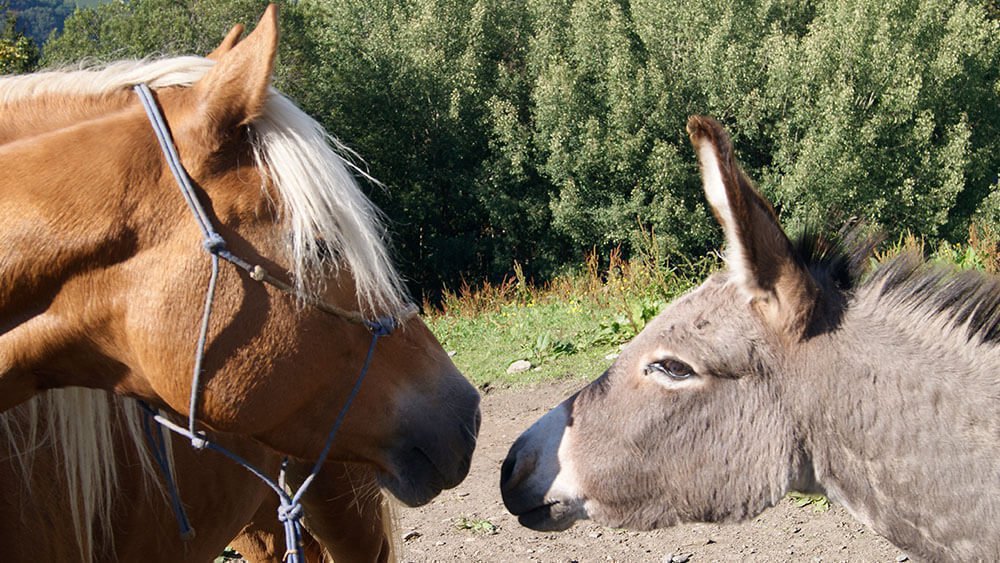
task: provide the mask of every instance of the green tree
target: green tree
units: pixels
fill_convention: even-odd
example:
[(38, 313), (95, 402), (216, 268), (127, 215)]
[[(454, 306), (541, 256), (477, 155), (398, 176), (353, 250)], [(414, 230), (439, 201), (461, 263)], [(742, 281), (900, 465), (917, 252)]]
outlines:
[(43, 64), (54, 65), (87, 59), (97, 61), (184, 54), (207, 54), (217, 46), (219, 42), (235, 23), (242, 23), (251, 27), (257, 21), (269, 2), (265, 0), (135, 0), (127, 2), (102, 3), (89, 8), (80, 8), (65, 20), (62, 33), (51, 37), (44, 45)]
[(758, 178), (772, 151), (770, 133), (775, 120), (766, 104), (767, 68), (762, 65), (765, 34), (796, 37), (807, 31), (813, 8), (805, 3), (763, 3), (750, 0), (699, 0), (691, 2), (580, 0), (556, 3), (539, 1), (534, 5), (536, 36), (530, 55), (535, 82), (533, 92), (534, 143), (542, 172), (558, 189), (552, 203), (556, 228), (581, 246), (625, 246), (626, 250), (645, 243), (644, 231), (652, 231), (661, 245), (660, 255), (700, 253), (718, 242), (717, 230), (703, 202), (697, 173), (684, 130), (687, 117), (695, 113), (711, 114), (732, 126), (738, 151)]
[(17, 21), (14, 13), (8, 10), (7, 2), (0, 2), (0, 11), (2, 19), (0, 23), (0, 74), (12, 74), (30, 72), (38, 63), (38, 51), (34, 42), (28, 37), (16, 30)]
[(981, 3), (945, 0), (883, 2), (708, 0), (691, 2), (570, 0), (534, 4), (534, 41), (531, 46), (533, 143), (539, 172), (557, 187), (553, 201), (554, 227), (579, 244), (612, 244), (634, 241), (637, 226), (653, 227), (668, 252), (699, 252), (716, 231), (702, 205), (690, 151), (682, 132), (685, 118), (692, 113), (710, 113), (731, 127), (740, 157), (767, 195), (776, 201), (785, 222), (800, 224), (858, 215), (893, 232), (908, 230), (927, 236), (963, 237), (970, 217), (996, 181), (998, 171), (1000, 34)]
[(373, 175), (383, 181), (389, 190), (371, 193), (390, 219), (399, 258), (416, 292), (434, 294), (444, 284), (455, 288), (463, 280), (502, 275), (515, 258), (528, 263), (529, 271), (550, 266), (556, 261), (547, 231), (550, 220), (545, 189), (533, 182), (538, 177), (527, 154), (502, 151), (508, 140), (523, 135), (528, 85), (523, 78), (525, 52), (529, 34), (523, 3), (492, 0), (347, 0), (340, 2), (302, 2), (303, 9), (313, 10), (305, 28), (312, 51), (309, 77), (288, 86), (295, 97), (333, 132), (364, 156)]
[(767, 50), (771, 84), (768, 94), (771, 111), (782, 111), (774, 134), (776, 150), (768, 187), (776, 193), (787, 214), (799, 222), (827, 215), (831, 212), (863, 216), (895, 233), (906, 229), (927, 236), (964, 237), (971, 214), (987, 194), (1000, 164), (1000, 90), (997, 85), (1000, 56), (1000, 27), (985, 17), (983, 8), (975, 3), (945, 0), (897, 0), (875, 4), (862, 1), (822, 1), (808, 34), (798, 40), (772, 41)]

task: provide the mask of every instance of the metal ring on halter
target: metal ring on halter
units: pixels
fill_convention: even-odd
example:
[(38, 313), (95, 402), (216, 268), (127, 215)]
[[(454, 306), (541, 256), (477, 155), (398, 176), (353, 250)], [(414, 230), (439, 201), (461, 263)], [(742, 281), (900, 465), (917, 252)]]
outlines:
[[(203, 235), (203, 246), (211, 258), (211, 271), (196, 350), (187, 428), (177, 425), (148, 405), (141, 403), (147, 417), (174, 433), (187, 437), (195, 449), (207, 448), (221, 453), (247, 469), (275, 491), (279, 498), (278, 518), (285, 528), (287, 549), (283, 560), (299, 563), (303, 560), (301, 537), (302, 497), (322, 467), (329, 453), (336, 435), (368, 371), (378, 339), (392, 333), (397, 327), (417, 314), (418, 308), (411, 303), (395, 315), (372, 320), (358, 312), (343, 309), (333, 304), (298, 292), (292, 286), (273, 276), (262, 266), (252, 264), (229, 251), (224, 238), (213, 228), (212, 222), (198, 198), (183, 166), (164, 119), (148, 86), (142, 83), (133, 87), (143, 105), (169, 167)], [(318, 309), (353, 323), (365, 326), (373, 335), (361, 370), (352, 389), (332, 426), (323, 449), (309, 474), (294, 494), (290, 495), (284, 489), (284, 463), (277, 484), (243, 458), (210, 441), (205, 433), (196, 429), (196, 414), (200, 389), (200, 380), (215, 289), (218, 277), (218, 263), (220, 258), (247, 272), (250, 278), (261, 283), (265, 283), (294, 296)], [(161, 464), (173, 497), (176, 515), (183, 531), (191, 530), (172, 479), (169, 466)]]

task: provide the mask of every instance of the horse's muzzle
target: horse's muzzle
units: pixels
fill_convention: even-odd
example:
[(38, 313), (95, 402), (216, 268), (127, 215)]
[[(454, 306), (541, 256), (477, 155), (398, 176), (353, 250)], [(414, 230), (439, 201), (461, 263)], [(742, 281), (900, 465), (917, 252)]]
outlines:
[(399, 440), (390, 455), (390, 471), (380, 473), (379, 483), (407, 506), (419, 506), (427, 503), (445, 489), (453, 488), (463, 481), (469, 471), (481, 421), (478, 392), (463, 379), (461, 388), (450, 392), (444, 407), (431, 410), (422, 408), (420, 412), (411, 412), (403, 418), (406, 422), (399, 429)]

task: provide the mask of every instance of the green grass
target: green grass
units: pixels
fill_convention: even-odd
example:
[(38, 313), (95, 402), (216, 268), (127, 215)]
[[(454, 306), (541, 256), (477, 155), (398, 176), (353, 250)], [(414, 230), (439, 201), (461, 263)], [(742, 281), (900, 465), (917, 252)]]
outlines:
[[(597, 377), (611, 362), (604, 357), (617, 352), (622, 339), (602, 339), (598, 320), (612, 317), (616, 312), (597, 303), (567, 303), (551, 300), (543, 303), (505, 304), (497, 311), (471, 316), (437, 316), (430, 319), (429, 325), (449, 352), (454, 352), (453, 361), (476, 385), (495, 384), (508, 385), (530, 383), (538, 380), (572, 376)], [(534, 366), (524, 373), (507, 374), (508, 365), (517, 360), (528, 360)]]
[(811, 506), (813, 511), (820, 513), (830, 511), (831, 505), (829, 500), (824, 494), (813, 494), (797, 492), (790, 492), (786, 496), (796, 507), (801, 508)]
[(469, 531), (475, 534), (494, 535), (498, 532), (499, 528), (487, 519), (474, 518), (462, 516), (453, 521), (457, 530)]
[[(496, 286), (486, 284), (474, 290), (465, 288), (457, 294), (446, 294), (442, 310), (428, 315), (427, 322), (463, 373), (478, 386), (515, 386), (559, 378), (596, 378), (609, 366), (623, 345), (642, 329), (669, 301), (702, 280), (705, 273), (718, 265), (714, 256), (691, 265), (696, 275), (682, 276), (669, 266), (651, 261), (624, 261), (615, 252), (603, 263), (592, 256), (582, 270), (563, 275), (540, 288), (527, 282), (516, 263), (512, 278)], [(521, 373), (507, 374), (508, 367), (516, 360), (528, 360), (533, 367)]]

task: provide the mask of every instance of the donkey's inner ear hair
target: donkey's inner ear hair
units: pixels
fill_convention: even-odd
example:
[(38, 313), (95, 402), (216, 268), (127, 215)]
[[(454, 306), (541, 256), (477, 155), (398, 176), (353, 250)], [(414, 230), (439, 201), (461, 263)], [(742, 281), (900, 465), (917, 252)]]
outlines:
[[(738, 276), (740, 285), (751, 290), (756, 289), (752, 279), (748, 279), (746, 275), (754, 269), (747, 252), (752, 250), (745, 240), (747, 225), (746, 203), (740, 185), (741, 175), (732, 153), (731, 143), (728, 135), (722, 126), (712, 118), (700, 116), (691, 116), (687, 129), (698, 158), (705, 194), (715, 217), (723, 229), (726, 241), (725, 260), (731, 271)], [(752, 296), (758, 292), (751, 291)]]

